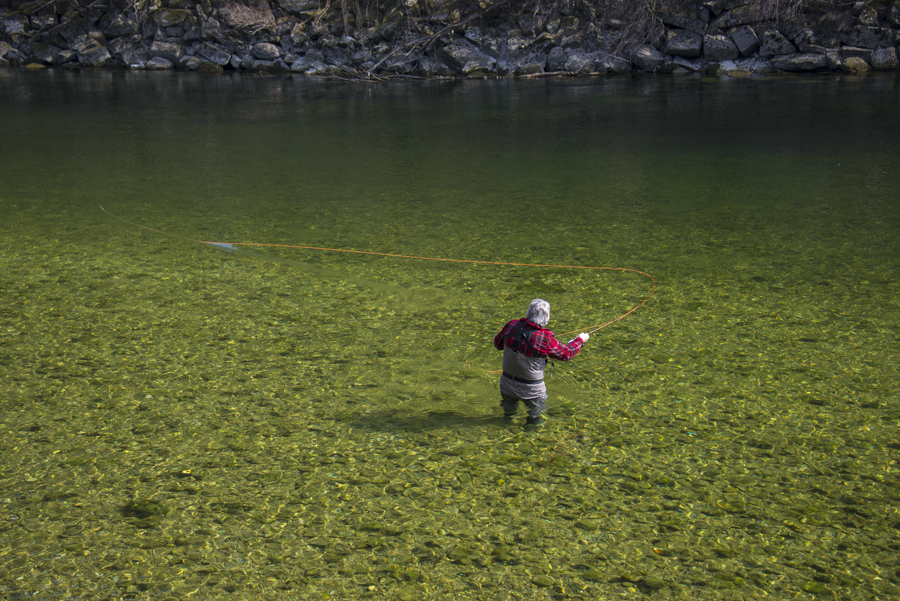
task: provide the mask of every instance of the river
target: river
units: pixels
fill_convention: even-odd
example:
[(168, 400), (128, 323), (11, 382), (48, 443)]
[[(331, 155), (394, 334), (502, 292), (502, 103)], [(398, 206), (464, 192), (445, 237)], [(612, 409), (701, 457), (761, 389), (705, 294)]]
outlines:
[[(9, 599), (182, 598), (349, 599), (876, 598), (900, 596), (898, 383), (900, 182), (900, 79), (893, 75), (717, 78), (642, 77), (358, 83), (250, 75), (0, 70), (0, 469), (0, 591)], [(552, 369), (547, 425), (531, 430), (501, 420), (494, 335), (539, 296), (551, 302), (551, 326), (564, 342), (582, 331), (594, 331), (580, 355)]]

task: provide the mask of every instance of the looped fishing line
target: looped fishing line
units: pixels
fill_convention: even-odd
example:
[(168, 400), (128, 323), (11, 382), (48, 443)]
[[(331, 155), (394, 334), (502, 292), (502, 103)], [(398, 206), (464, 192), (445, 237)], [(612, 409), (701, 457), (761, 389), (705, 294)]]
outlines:
[(642, 301), (631, 309), (613, 320), (557, 335), (562, 336), (576, 332), (585, 331), (590, 334), (609, 326), (632, 314), (646, 304), (656, 292), (657, 282), (653, 276), (648, 273), (636, 269), (617, 267), (608, 267), (573, 265), (537, 264), (445, 258), (439, 258), (355, 250), (311, 246), (244, 242), (217, 242), (200, 240), (166, 232), (134, 223), (125, 219), (112, 214), (100, 205), (100, 209), (111, 217), (133, 226), (164, 235), (203, 244), (229, 249), (240, 246), (267, 247), (287, 248), (361, 254), (397, 258), (460, 263), (523, 267), (538, 267), (614, 271), (635, 273), (649, 278), (652, 282), (652, 287), (650, 291)]

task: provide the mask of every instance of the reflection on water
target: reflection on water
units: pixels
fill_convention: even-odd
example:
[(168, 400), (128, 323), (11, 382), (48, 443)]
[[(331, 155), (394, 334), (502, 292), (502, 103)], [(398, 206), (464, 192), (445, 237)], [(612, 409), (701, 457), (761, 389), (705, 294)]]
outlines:
[[(832, 596), (857, 598), (898, 595), (897, 338), (898, 126), (896, 77), (710, 80), (639, 78), (348, 85), (289, 78), (0, 70), (0, 229), (0, 387), (3, 464), (0, 587), (6, 597), (217, 598), (229, 591), (250, 598), (532, 598)], [(555, 331), (576, 332), (619, 316), (646, 297), (650, 282), (635, 273), (459, 263), (282, 247), (228, 253), (193, 240), (325, 247), (438, 258), (642, 269), (658, 278), (661, 290), (647, 307), (594, 336), (573, 362), (557, 365), (549, 382), (551, 422), (537, 433), (506, 427), (498, 417), (494, 333), (538, 296), (550, 300)], [(123, 218), (169, 236), (111, 219), (98, 205)]]

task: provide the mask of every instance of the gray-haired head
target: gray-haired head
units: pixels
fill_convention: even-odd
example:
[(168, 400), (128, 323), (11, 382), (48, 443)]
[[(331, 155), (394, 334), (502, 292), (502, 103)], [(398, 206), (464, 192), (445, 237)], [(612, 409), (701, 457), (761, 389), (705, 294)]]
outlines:
[(548, 324), (550, 316), (550, 303), (542, 299), (535, 299), (531, 302), (525, 318), (539, 326), (544, 327)]

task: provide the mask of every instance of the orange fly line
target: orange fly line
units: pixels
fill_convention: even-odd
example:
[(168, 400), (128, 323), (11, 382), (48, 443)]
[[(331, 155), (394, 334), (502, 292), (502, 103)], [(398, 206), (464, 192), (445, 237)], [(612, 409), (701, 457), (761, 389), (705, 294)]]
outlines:
[(590, 334), (616, 323), (635, 312), (646, 304), (656, 292), (657, 286), (657, 281), (651, 274), (636, 269), (619, 267), (609, 267), (574, 265), (538, 264), (462, 259), (442, 258), (377, 252), (312, 246), (245, 242), (218, 242), (206, 241), (169, 233), (132, 222), (111, 213), (100, 205), (100, 209), (109, 216), (130, 225), (160, 234), (202, 244), (206, 244), (228, 249), (234, 249), (239, 246), (266, 247), (286, 248), (349, 253), (418, 260), (502, 266), (556, 268), (629, 272), (634, 273), (650, 278), (653, 287), (640, 303), (618, 317), (604, 323), (598, 324), (559, 334), (560, 336), (579, 331), (586, 331)]

